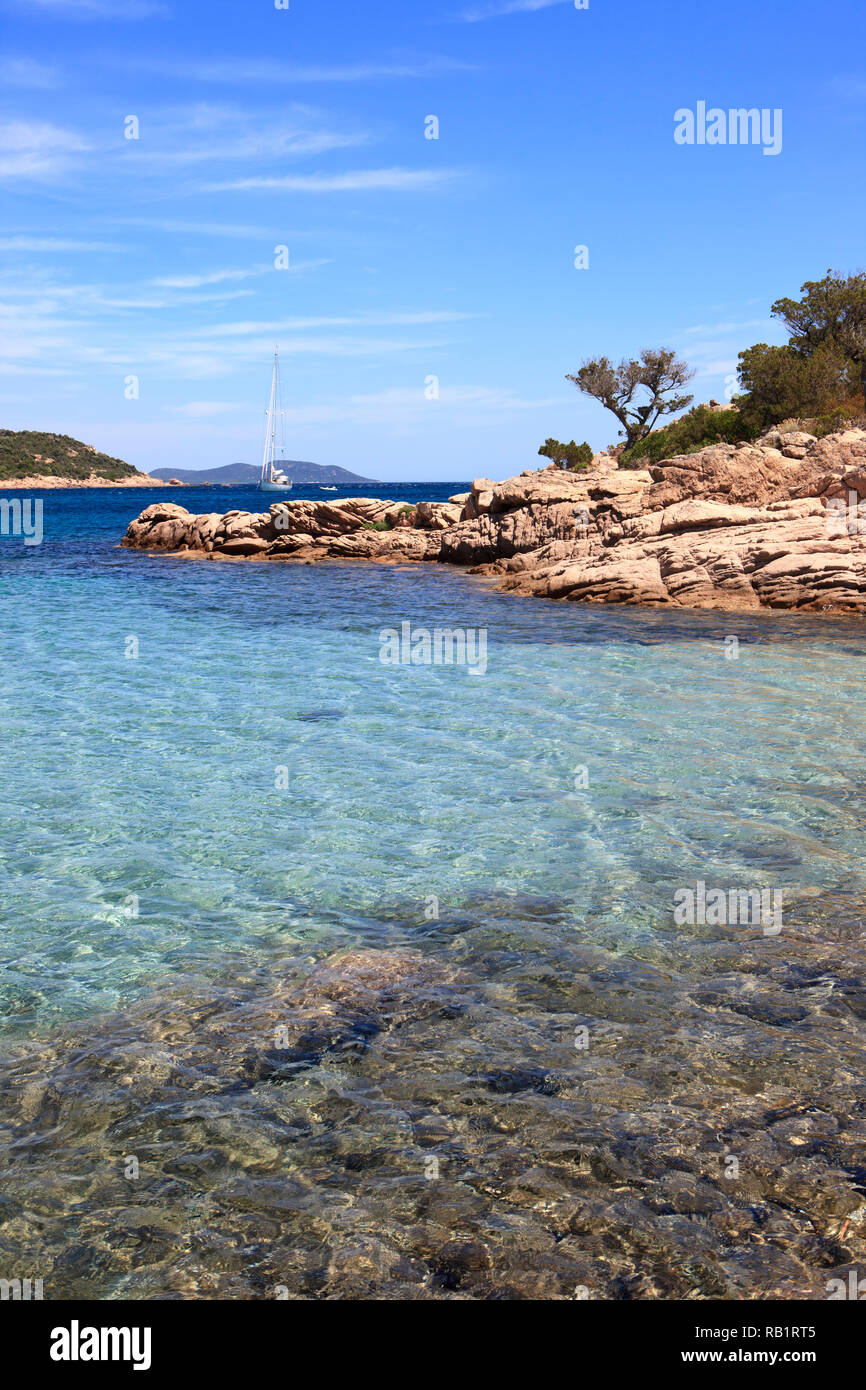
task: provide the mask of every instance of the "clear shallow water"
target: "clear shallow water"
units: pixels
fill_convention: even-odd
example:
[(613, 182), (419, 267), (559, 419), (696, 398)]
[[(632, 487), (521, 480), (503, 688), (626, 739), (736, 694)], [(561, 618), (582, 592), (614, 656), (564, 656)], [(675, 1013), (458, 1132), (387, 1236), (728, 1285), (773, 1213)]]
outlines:
[[(0, 539), (2, 641), (0, 1023), (5, 1039), (4, 1188), (13, 1204), (6, 1249), (51, 1271), (55, 1290), (87, 1297), (256, 1297), (281, 1284), (298, 1297), (572, 1297), (580, 1284), (594, 1297), (814, 1296), (824, 1269), (844, 1264), (863, 1229), (863, 780), (856, 744), (866, 707), (866, 641), (856, 621), (595, 608), (520, 599), (445, 567), (207, 563), (118, 550), (123, 529), (155, 492), (47, 493), (44, 546)], [(672, 895), (701, 878), (710, 886), (782, 889), (785, 927), (776, 940), (747, 927), (675, 926)], [(402, 623), (487, 629), (488, 669), (382, 666), (378, 633)], [(380, 952), (385, 982), (372, 983), (348, 960), (345, 992), (315, 983), (336, 952)], [(261, 506), (253, 491), (166, 489), (192, 511)], [(275, 1061), (272, 1032), (309, 999), (313, 1020)], [(389, 986), (391, 956), (416, 962), (422, 979)], [(383, 492), (410, 501), (461, 490), (457, 483)], [(718, 1174), (726, 1146), (747, 1169), (734, 1187)], [(135, 1184), (119, 1175), (127, 1153), (147, 1158)], [(67, 1228), (72, 1210), (91, 1233), (76, 1245)], [(424, 1176), (430, 1154), (442, 1156), (443, 1176)], [(724, 658), (729, 634), (739, 637), (739, 660)], [(589, 1027), (589, 1051), (574, 1048), (578, 1027)]]

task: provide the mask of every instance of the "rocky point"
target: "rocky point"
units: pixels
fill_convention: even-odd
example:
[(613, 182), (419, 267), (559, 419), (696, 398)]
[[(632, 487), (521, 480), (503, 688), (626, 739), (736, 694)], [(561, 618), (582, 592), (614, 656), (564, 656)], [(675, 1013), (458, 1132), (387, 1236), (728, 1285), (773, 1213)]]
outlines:
[(243, 558), (307, 562), (328, 558), (386, 562), (435, 561), (463, 566), (521, 594), (590, 602), (619, 602), (725, 609), (787, 608), (840, 612), (866, 610), (866, 502), (860, 522), (860, 500), (866, 498), (866, 431), (854, 429), (818, 438), (802, 431), (770, 431), (753, 444), (719, 444), (638, 470), (624, 470), (609, 455), (596, 455), (589, 470), (573, 473), (553, 466), (497, 482), (482, 477), (447, 503), (420, 503), (415, 509), (379, 499), (287, 500), (274, 503), (267, 512), (193, 515), (180, 505), (161, 502), (146, 508), (127, 530), (124, 546), (220, 559)]

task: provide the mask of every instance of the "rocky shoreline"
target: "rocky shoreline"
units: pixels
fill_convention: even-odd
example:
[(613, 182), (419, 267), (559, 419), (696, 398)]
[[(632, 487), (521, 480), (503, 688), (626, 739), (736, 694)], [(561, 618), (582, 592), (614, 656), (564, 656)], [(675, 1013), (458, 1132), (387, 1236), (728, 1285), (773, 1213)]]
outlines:
[(451, 563), (498, 580), (500, 587), (522, 594), (591, 602), (611, 602), (737, 610), (768, 608), (847, 613), (866, 611), (866, 503), (866, 431), (852, 429), (818, 439), (807, 433), (770, 431), (754, 444), (719, 444), (639, 470), (622, 470), (610, 455), (596, 455), (588, 471), (574, 473), (551, 466), (499, 482), (477, 478), (468, 493), (454, 496), (447, 503), (423, 502), (413, 508), (380, 499), (283, 500), (261, 513), (234, 511), (194, 515), (178, 504), (162, 502), (146, 508), (126, 530), (124, 547), (219, 559), (268, 559), (310, 563), (326, 558), (400, 563), (420, 561)]
[(0, 480), (0, 490), (39, 490), (62, 489), (168, 486), (163, 480), (143, 474), (137, 474), (112, 480), (93, 474), (81, 479), (47, 475), (34, 475), (24, 478)]

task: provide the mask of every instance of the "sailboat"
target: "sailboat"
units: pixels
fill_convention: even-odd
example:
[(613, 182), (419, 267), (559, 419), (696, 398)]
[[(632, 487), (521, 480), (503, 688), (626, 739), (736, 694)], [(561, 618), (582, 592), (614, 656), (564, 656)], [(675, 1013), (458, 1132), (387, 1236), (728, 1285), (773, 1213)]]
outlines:
[(277, 420), (278, 416), (282, 427), (282, 411), (280, 405), (279, 378), (278, 349), (275, 348), (272, 381), (267, 416), (265, 440), (259, 487), (261, 491), (283, 493), (292, 490), (292, 482), (283, 471), (275, 466)]

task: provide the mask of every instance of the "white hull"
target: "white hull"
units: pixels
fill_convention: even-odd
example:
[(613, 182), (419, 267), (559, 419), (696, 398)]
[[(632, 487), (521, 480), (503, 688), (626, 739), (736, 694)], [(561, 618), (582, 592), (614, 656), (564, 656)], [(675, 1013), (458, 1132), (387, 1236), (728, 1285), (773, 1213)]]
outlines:
[(259, 485), (259, 489), (266, 492), (280, 492), (284, 493), (288, 491), (292, 490), (292, 482), (290, 480), (284, 483), (280, 483), (268, 481), (261, 481)]

